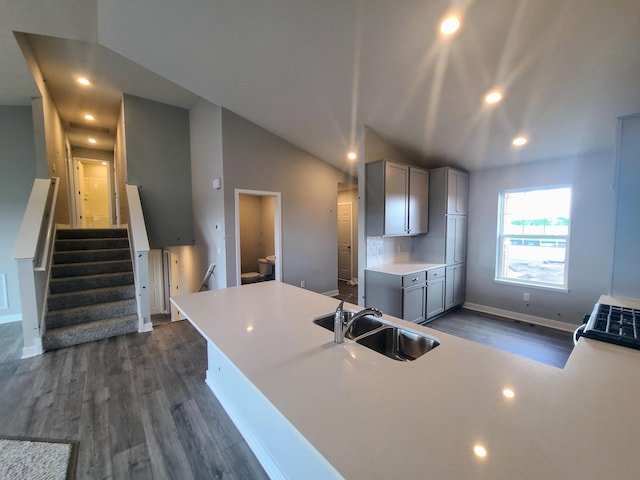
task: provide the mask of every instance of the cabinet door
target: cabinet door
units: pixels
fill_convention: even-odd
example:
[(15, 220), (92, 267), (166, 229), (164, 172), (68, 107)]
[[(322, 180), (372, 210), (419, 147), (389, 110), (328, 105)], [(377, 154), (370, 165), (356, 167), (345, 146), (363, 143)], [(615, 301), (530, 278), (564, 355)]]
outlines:
[(447, 213), (452, 214), (465, 215), (467, 214), (468, 192), (468, 173), (450, 169), (449, 168), (447, 176)]
[(453, 265), (446, 268), (445, 306), (445, 309), (449, 309), (464, 303), (465, 291), (465, 264), (459, 264), (457, 265)]
[(449, 264), (465, 262), (466, 257), (466, 241), (467, 217), (458, 215), (447, 215), (446, 221), (447, 229), (445, 247), (445, 263)]
[(411, 287), (403, 288), (403, 312), (402, 319), (413, 322), (418, 322), (424, 320), (426, 295), (426, 286), (423, 282), (423, 284)]
[(428, 209), (429, 187), (429, 172), (421, 169), (410, 167), (409, 172), (409, 186), (408, 209), (408, 229), (410, 234), (420, 234), (428, 232)]
[(408, 170), (408, 166), (386, 162), (385, 167), (385, 201), (384, 224), (384, 235), (407, 235), (407, 222)]
[(427, 282), (427, 284), (426, 314), (425, 315), (427, 320), (445, 311), (445, 278), (440, 279)]

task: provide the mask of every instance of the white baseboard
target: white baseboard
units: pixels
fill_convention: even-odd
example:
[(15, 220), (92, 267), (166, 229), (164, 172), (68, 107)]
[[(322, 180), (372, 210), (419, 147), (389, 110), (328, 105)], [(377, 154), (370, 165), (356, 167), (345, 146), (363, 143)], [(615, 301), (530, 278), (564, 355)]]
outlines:
[(37, 356), (43, 354), (43, 348), (41, 339), (34, 339), (34, 345), (27, 347), (28, 346), (23, 347), (22, 359)]
[(473, 303), (465, 302), (461, 307), (471, 310), (494, 315), (533, 324), (547, 327), (568, 332), (572, 332), (578, 327), (576, 325), (545, 318), (496, 308)]
[(339, 295), (339, 290), (337, 289), (335, 290), (330, 291), (326, 292), (323, 292), (322, 295), (331, 296)]
[(17, 314), (13, 314), (5, 315), (0, 316), (0, 324), (10, 323), (15, 322), (22, 321), (22, 317), (21, 313)]

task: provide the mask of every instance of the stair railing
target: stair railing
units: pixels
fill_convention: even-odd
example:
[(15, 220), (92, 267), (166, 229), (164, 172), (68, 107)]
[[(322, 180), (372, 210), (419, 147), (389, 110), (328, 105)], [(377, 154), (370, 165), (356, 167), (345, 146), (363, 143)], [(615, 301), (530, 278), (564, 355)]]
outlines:
[(54, 215), (58, 193), (59, 179), (55, 177), (48, 179), (35, 179), (18, 235), (14, 252), (14, 258), (18, 265), (18, 276), (22, 314), (23, 338), (23, 358), (42, 354), (42, 334), (44, 330), (44, 322), (46, 299), (51, 261), (54, 232), (55, 228)]
[(134, 274), (139, 324), (139, 332), (152, 331), (150, 308), (149, 285), (149, 245), (145, 223), (138, 188), (136, 185), (126, 185), (126, 189), (129, 218), (129, 223), (128, 227), (131, 247), (134, 261)]

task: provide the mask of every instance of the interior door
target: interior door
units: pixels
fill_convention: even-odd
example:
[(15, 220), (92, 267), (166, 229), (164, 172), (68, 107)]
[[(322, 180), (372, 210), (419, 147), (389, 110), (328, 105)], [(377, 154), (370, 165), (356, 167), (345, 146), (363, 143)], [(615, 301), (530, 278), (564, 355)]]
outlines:
[[(168, 293), (167, 298), (175, 297), (179, 295), (180, 291), (179, 286), (179, 256), (173, 252), (165, 251), (165, 269), (167, 280)], [(180, 320), (183, 319), (178, 309), (171, 303), (170, 312), (172, 321)]]
[(352, 203), (344, 203), (338, 205), (338, 278), (342, 280), (350, 280), (352, 277)]
[(151, 250), (149, 253), (149, 286), (150, 314), (156, 314), (165, 313), (163, 279), (162, 256), (161, 250)]
[(106, 162), (84, 161), (78, 160), (76, 170), (78, 175), (79, 219), (79, 224), (84, 228), (108, 228), (111, 224), (111, 204), (109, 178), (109, 170)]

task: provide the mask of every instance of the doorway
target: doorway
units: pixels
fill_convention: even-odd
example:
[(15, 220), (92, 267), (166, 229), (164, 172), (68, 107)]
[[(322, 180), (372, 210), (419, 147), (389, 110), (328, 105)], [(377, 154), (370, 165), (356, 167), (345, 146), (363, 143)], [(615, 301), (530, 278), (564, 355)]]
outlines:
[[(281, 217), (281, 194), (276, 192), (235, 189), (235, 224), (236, 246), (236, 285), (242, 285), (242, 274), (254, 273), (258, 275), (252, 281), (262, 281), (271, 279), (282, 281)], [(259, 260), (268, 259), (271, 272), (264, 275), (260, 274)]]
[(337, 245), (338, 267), (338, 288), (340, 295), (352, 294), (355, 300), (358, 296), (357, 292), (358, 286), (358, 244), (357, 240), (358, 236), (357, 226), (358, 210), (358, 186), (355, 184), (338, 183), (338, 190), (337, 215)]
[(112, 224), (112, 216), (111, 193), (112, 189), (109, 168), (109, 162), (105, 161), (74, 157), (74, 179), (76, 207), (76, 215), (75, 224), (81, 228), (109, 228)]

